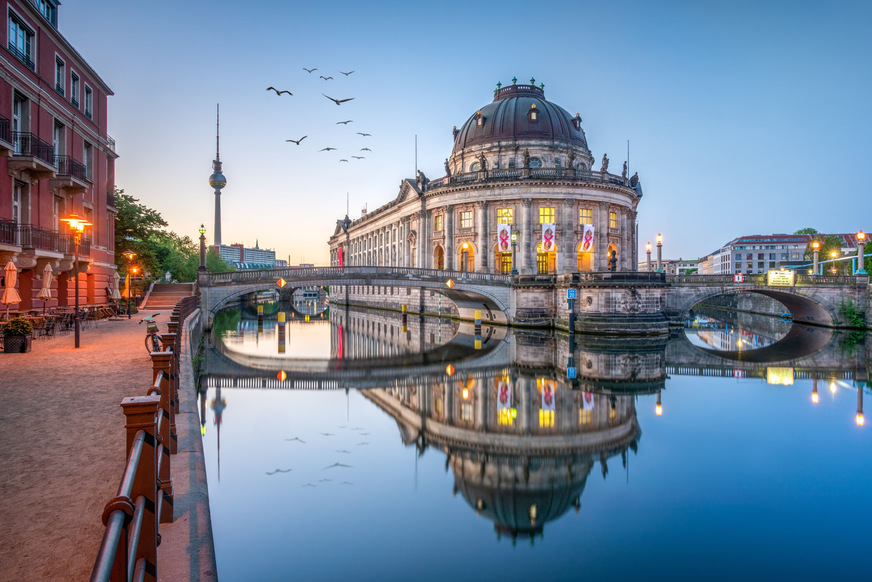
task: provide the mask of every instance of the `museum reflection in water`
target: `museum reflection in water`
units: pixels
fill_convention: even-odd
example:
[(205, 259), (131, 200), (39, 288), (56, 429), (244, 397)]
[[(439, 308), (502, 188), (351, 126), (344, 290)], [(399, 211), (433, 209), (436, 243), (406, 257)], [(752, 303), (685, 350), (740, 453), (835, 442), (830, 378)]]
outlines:
[[(422, 453), (428, 448), (442, 452), (454, 476), (454, 489), (476, 513), (492, 521), (497, 535), (514, 539), (541, 537), (545, 524), (580, 508), (581, 496), (590, 474), (608, 475), (610, 464), (626, 466), (629, 453), (635, 453), (642, 434), (636, 414), (637, 395), (656, 394), (655, 415), (663, 414), (662, 395), (668, 375), (683, 374), (766, 378), (770, 383), (789, 384), (796, 378), (813, 378), (812, 403), (818, 403), (817, 385), (819, 380), (831, 387), (865, 373), (864, 350), (846, 358), (823, 329), (778, 333), (791, 326), (776, 325), (778, 331), (758, 333), (755, 342), (777, 358), (779, 343), (810, 340), (810, 353), (791, 360), (790, 366), (766, 361), (735, 362), (726, 352), (736, 340), (703, 341), (704, 351), (682, 332), (660, 339), (602, 340), (542, 332), (521, 332), (435, 319), (409, 318), (367, 310), (342, 309), (330, 313), (329, 330), (329, 358), (316, 365), (312, 361), (277, 358), (281, 326), (268, 321), (262, 333), (271, 333), (271, 341), (262, 341), (271, 354), (242, 356), (219, 340), (209, 356), (207, 384), (218, 424), (225, 404), (221, 388), (238, 387), (305, 389), (363, 389), (361, 394), (397, 421), (402, 441)], [(748, 322), (734, 321), (718, 330), (714, 319), (702, 315), (706, 330), (749, 339)], [(857, 389), (856, 424), (863, 424), (863, 389)]]

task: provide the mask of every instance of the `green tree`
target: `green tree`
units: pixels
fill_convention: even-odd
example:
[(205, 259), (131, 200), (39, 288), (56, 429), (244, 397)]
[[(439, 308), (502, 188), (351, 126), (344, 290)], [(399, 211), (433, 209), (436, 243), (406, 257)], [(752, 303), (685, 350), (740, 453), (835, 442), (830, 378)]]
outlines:
[[(819, 259), (821, 262), (831, 260), (835, 251), (836, 257), (840, 257), (843, 244), (843, 240), (839, 237), (832, 235), (827, 235), (815, 238), (822, 244), (819, 251)], [(849, 261), (841, 261), (827, 264), (824, 269), (824, 274), (833, 274), (832, 269), (836, 267), (836, 274), (850, 274), (851, 265)], [(806, 261), (813, 262), (813, 251), (810, 244), (808, 245), (804, 257)]]
[(808, 227), (797, 230), (794, 234), (797, 235), (801, 235), (805, 234), (812, 235), (817, 235), (818, 231), (815, 229), (811, 227)]

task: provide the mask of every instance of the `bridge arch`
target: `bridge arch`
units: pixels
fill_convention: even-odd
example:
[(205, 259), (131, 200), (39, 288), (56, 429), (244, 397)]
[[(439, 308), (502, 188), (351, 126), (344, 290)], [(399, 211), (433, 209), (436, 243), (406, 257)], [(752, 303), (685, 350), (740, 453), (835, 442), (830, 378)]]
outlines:
[(753, 293), (771, 298), (782, 304), (791, 315), (794, 322), (810, 323), (831, 326), (838, 311), (838, 306), (833, 304), (827, 299), (823, 297), (810, 298), (795, 292), (781, 291), (772, 289), (709, 287), (695, 288), (693, 293), (687, 293), (680, 296), (676, 306), (680, 318), (686, 318), (689, 312), (696, 306), (706, 300), (717, 296), (738, 295), (744, 293)]

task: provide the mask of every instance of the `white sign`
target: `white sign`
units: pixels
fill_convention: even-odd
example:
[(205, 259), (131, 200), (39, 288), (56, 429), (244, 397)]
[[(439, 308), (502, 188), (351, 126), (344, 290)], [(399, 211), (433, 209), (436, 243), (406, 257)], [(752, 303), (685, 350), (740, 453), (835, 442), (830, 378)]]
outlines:
[(736, 274), (734, 274), (734, 283), (743, 283), (744, 281), (744, 275), (740, 273)]

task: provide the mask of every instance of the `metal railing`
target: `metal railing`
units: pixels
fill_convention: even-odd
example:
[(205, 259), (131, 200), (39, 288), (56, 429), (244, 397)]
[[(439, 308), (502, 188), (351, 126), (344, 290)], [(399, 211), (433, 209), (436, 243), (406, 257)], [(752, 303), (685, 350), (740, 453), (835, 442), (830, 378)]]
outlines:
[[(692, 275), (666, 275), (666, 282), (672, 284), (709, 286), (714, 285), (742, 285), (767, 286), (767, 274), (743, 274), (743, 281), (739, 282), (735, 281), (733, 274), (704, 275), (690, 274)], [(868, 276), (862, 275), (847, 276), (843, 275), (812, 275), (795, 273), (794, 286), (807, 285), (864, 285), (868, 283)]]
[[(0, 220), (0, 244), (19, 246), (25, 249), (33, 249), (73, 255), (75, 250), (75, 244), (74, 237), (30, 224), (21, 224), (7, 220)], [(79, 245), (79, 256), (90, 257), (91, 239), (82, 239)]]
[(274, 282), (281, 278), (289, 282), (297, 280), (342, 280), (348, 278), (368, 277), (452, 280), (456, 282), (482, 282), (504, 284), (509, 284), (513, 281), (511, 275), (401, 267), (349, 266), (343, 267), (321, 267), (287, 268), (252, 271), (240, 271), (209, 274), (210, 284), (228, 284), (239, 283)]
[(55, 157), (55, 164), (58, 169), (58, 175), (71, 176), (85, 182), (90, 179), (87, 173), (87, 167), (82, 163), (67, 155), (59, 155)]
[(124, 398), (121, 405), (126, 419), (128, 460), (116, 496), (106, 504), (103, 514), (103, 521), (106, 528), (91, 576), (91, 582), (105, 581), (158, 580), (157, 550), (160, 524), (172, 523), (174, 519), (173, 490), (170, 467), (172, 455), (177, 453), (177, 433), (175, 420), (179, 410), (179, 358), (180, 344), (178, 331), (186, 319), (197, 307), (197, 297), (189, 297), (180, 301), (173, 310), (169, 324), (169, 331), (162, 336), (162, 351), (151, 353), (154, 383), (145, 397)]
[(29, 68), (35, 72), (35, 63), (31, 58), (12, 43), (10, 42), (7, 46), (10, 53), (22, 62)]
[(0, 140), (10, 143), (12, 142), (10, 120), (4, 116), (0, 115)]
[(29, 132), (12, 132), (12, 141), (14, 148), (14, 155), (19, 156), (33, 156), (43, 161), (52, 166), (55, 166), (54, 149), (53, 145), (43, 140), (37, 136)]

